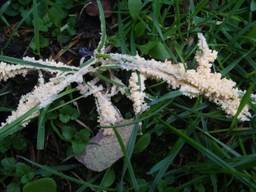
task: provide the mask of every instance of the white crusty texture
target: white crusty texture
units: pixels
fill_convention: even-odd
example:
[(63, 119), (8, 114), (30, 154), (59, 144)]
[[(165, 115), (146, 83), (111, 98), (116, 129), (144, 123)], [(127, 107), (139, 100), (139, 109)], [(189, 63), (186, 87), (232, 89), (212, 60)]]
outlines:
[[(32, 92), (29, 93), (23, 96), (19, 102), (17, 109), (14, 111), (12, 113), (6, 120), (7, 121), (2, 123), (0, 128), (4, 127), (5, 125), (10, 123), (12, 122), (19, 117), (23, 115), (31, 109), (38, 106), (38, 108), (43, 108), (50, 104), (57, 98), (58, 94), (59, 93), (63, 90), (69, 85), (74, 82), (81, 83), (83, 82), (83, 75), (87, 73), (90, 69), (86, 68), (82, 68), (77, 72), (73, 74), (63, 76), (59, 76), (55, 78), (50, 79), (50, 81), (44, 84), (35, 87)], [(30, 119), (38, 115), (35, 112), (30, 118)], [(24, 128), (29, 122), (30, 121), (25, 121), (27, 122), (23, 124)]]
[(112, 53), (111, 55), (110, 53), (111, 60), (112, 60), (116, 63), (120, 64), (120, 68), (127, 70), (138, 71), (143, 74), (147, 77), (155, 79), (160, 79), (165, 81), (174, 88), (178, 88), (180, 85), (182, 80), (185, 73), (185, 69), (183, 64), (182, 63), (176, 64), (172, 64), (170, 61), (160, 62), (153, 59), (149, 60), (147, 60), (137, 55), (136, 56), (132, 56), (123, 54)]
[(216, 60), (217, 56), (217, 51), (209, 49), (208, 45), (204, 36), (200, 33), (198, 35), (199, 42), (198, 40), (198, 45), (199, 49), (196, 54), (195, 56), (195, 60), (196, 60), (198, 64), (197, 71), (204, 72), (212, 73), (211, 72), (212, 63)]
[[(98, 91), (93, 93), (94, 96), (98, 114), (98, 121), (101, 127), (102, 126), (110, 126), (115, 124), (123, 120), (123, 118), (118, 109), (112, 104), (111, 99), (109, 96), (102, 91)], [(102, 128), (103, 135), (108, 136), (113, 135), (113, 131), (112, 128)], [(98, 89), (98, 86), (92, 85), (91, 84), (92, 89)]]
[[(184, 79), (185, 85), (181, 85), (181, 91), (185, 92), (185, 94), (191, 97), (195, 96), (195, 87), (198, 91), (198, 93), (203, 95), (221, 107), (225, 111), (227, 115), (233, 116), (235, 115), (240, 104), (241, 98), (240, 90), (236, 88), (235, 89), (236, 83), (233, 81), (222, 77), (220, 73), (211, 72), (212, 63), (214, 62), (217, 57), (217, 52), (210, 49), (209, 48), (205, 39), (203, 35), (199, 33), (198, 35), (199, 41), (198, 45), (199, 49), (196, 54), (195, 58), (198, 64), (197, 70), (188, 70), (185, 74)], [(241, 121), (245, 121), (249, 120), (250, 116), (249, 109), (246, 105), (238, 117)], [(188, 89), (189, 85), (192, 89)]]
[[(234, 116), (237, 112), (242, 97), (245, 92), (236, 88), (236, 82), (222, 77), (220, 73), (211, 72), (211, 67), (217, 56), (217, 52), (209, 48), (203, 34), (198, 34), (199, 41), (198, 45), (199, 49), (194, 57), (199, 66), (195, 69), (187, 70), (183, 67), (187, 65), (181, 63), (177, 64), (173, 64), (169, 61), (161, 62), (152, 59), (146, 60), (138, 55), (132, 56), (121, 54), (108, 54), (109, 58), (95, 60), (104, 64), (113, 63), (119, 64), (122, 69), (134, 71), (139, 71), (143, 83), (144, 78), (151, 78), (166, 81), (172, 88), (179, 89), (183, 94), (192, 98), (199, 95), (203, 95), (211, 101), (218, 105), (230, 116)], [(10, 123), (34, 107), (43, 108), (53, 102), (62, 90), (73, 82), (82, 83), (84, 74), (94, 71), (98, 68), (91, 68), (89, 65), (82, 68), (71, 67), (59, 62), (57, 63), (53, 61), (46, 60), (46, 61), (41, 60), (37, 61), (32, 58), (25, 57), (24, 60), (33, 62), (44, 65), (52, 66), (51, 69), (45, 68), (44, 70), (56, 73), (61, 68), (69, 69), (64, 73), (57, 73), (55, 78), (52, 79), (47, 83), (40, 81), (39, 85), (35, 87), (33, 91), (23, 96), (20, 101), (17, 110), (12, 112), (11, 116), (8, 117), (5, 123), (2, 123), (1, 128), (5, 125)], [(111, 94), (116, 92), (113, 88), (110, 95), (103, 91), (103, 87), (98, 87), (92, 82), (88, 93), (85, 90), (83, 94), (93, 94), (95, 96), (97, 108), (99, 115), (99, 122), (101, 126), (110, 126), (115, 123), (120, 121), (122, 117), (118, 109), (113, 106), (110, 97)], [(144, 84), (140, 85), (140, 92), (137, 84), (138, 77), (133, 72), (130, 82), (131, 97), (134, 102), (134, 109), (135, 113), (139, 113), (145, 110), (144, 97), (145, 99)], [(12, 65), (0, 62), (0, 80), (6, 80), (19, 74), (26, 75), (29, 70), (41, 70), (40, 66), (36, 67), (27, 65)], [(238, 117), (242, 121), (249, 120), (251, 116), (248, 106), (245, 106)], [(104, 135), (112, 134), (112, 129), (104, 129)], [(34, 113), (30, 118), (34, 117), (38, 113)], [(252, 99), (255, 101), (255, 95), (252, 95)], [(22, 124), (25, 126), (28, 122)]]
[(145, 77), (143, 74), (138, 74), (140, 73), (133, 72), (129, 80), (129, 86), (131, 95), (130, 98), (133, 102), (133, 107), (135, 114), (138, 114), (144, 112), (147, 108), (148, 107), (144, 100), (146, 95), (144, 91), (145, 91), (145, 86), (144, 82), (146, 78)]
[[(80, 93), (86, 97), (89, 95), (87, 94), (92, 94), (95, 98), (96, 107), (98, 114), (98, 121), (101, 127), (102, 126), (111, 126), (123, 120), (123, 118), (118, 109), (112, 104), (110, 96), (112, 96), (103, 91), (104, 89), (102, 85), (97, 86), (96, 84), (99, 80), (95, 79), (91, 81), (83, 84), (78, 84), (77, 88), (80, 92)], [(102, 128), (101, 130), (104, 136), (109, 136), (113, 135), (113, 129), (111, 128)]]
[[(102, 126), (110, 126), (123, 120), (123, 119), (120, 113), (116, 107), (114, 106), (113, 105), (109, 97), (106, 96), (103, 92), (99, 91), (99, 92), (94, 93), (96, 104), (97, 109), (98, 113), (98, 121), (101, 127)], [(112, 128), (103, 128), (102, 131), (103, 131), (103, 135), (108, 136), (113, 135), (113, 131)]]
[[(242, 92), (236, 88), (236, 83), (233, 81), (222, 77), (220, 73), (211, 72), (212, 63), (214, 62), (217, 56), (217, 52), (213, 50), (209, 49), (206, 41), (203, 35), (199, 33), (198, 36), (199, 41), (198, 45), (199, 49), (195, 56), (195, 60), (197, 61), (198, 65), (197, 69), (187, 70), (187, 72), (184, 68), (185, 64), (172, 64), (170, 61), (160, 62), (153, 59), (147, 60), (138, 56), (132, 56), (120, 54), (110, 54), (111, 56), (112, 62), (119, 64), (121, 68), (127, 70), (138, 71), (142, 73), (147, 78), (160, 79), (165, 81), (173, 88), (179, 88), (183, 94), (192, 98), (199, 95), (203, 95), (211, 101), (217, 104), (225, 111), (228, 116), (233, 116), (235, 115), (240, 104), (241, 98), (241, 94), (238, 92)], [(242, 121), (247, 121), (251, 116), (248, 106), (245, 106), (241, 113), (239, 114), (238, 118)]]
[[(45, 84), (41, 84), (40, 86), (36, 86), (33, 91), (27, 94), (22, 96), (19, 102), (17, 109), (14, 111), (12, 113), (6, 120), (6, 122), (1, 124), (1, 127), (12, 122), (16, 119), (21, 116), (27, 112), (31, 109), (37, 106), (41, 103), (45, 102), (46, 98), (47, 100), (49, 96), (52, 97), (56, 90), (56, 87), (52, 81), (49, 82)], [(29, 122), (28, 119), (26, 122), (21, 125), (25, 127)], [(30, 116), (30, 119), (38, 115), (35, 113)], [(49, 94), (50, 92), (50, 96)]]
[(18, 75), (26, 76), (29, 71), (27, 68), (21, 65), (16, 65), (8, 64), (4, 62), (0, 62), (0, 81), (5, 81)]
[[(66, 81), (61, 81), (63, 82), (60, 84), (55, 84), (54, 79), (49, 82), (35, 87), (33, 91), (23, 96), (22, 97), (19, 102), (17, 109), (14, 111), (12, 113), (7, 119), (5, 123), (2, 123), (1, 127), (12, 122), (16, 119), (21, 116), (27, 112), (31, 109), (37, 106), (40, 108), (42, 108), (46, 106), (52, 102), (56, 97), (58, 92), (62, 91), (64, 83), (65, 82), (65, 86), (66, 85)], [(29, 121), (25, 121), (27, 122), (23, 124), (24, 128), (27, 125)], [(38, 114), (34, 114), (29, 118), (33, 118)]]
[(79, 84), (76, 88), (79, 90), (80, 94), (84, 96), (85, 97), (86, 97), (95, 93), (95, 92), (102, 91), (103, 89), (103, 87), (101, 86), (95, 86), (95, 84), (98, 80), (95, 79), (91, 81), (86, 83), (87, 84)]
[(39, 70), (38, 73), (38, 86), (45, 84), (45, 80), (43, 74), (41, 70)]

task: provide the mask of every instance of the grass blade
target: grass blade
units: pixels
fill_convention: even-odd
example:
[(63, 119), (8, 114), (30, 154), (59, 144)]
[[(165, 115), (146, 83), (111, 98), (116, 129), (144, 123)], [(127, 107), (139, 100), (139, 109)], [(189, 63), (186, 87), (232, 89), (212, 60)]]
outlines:
[(8, 1), (4, 3), (0, 8), (0, 18), (2, 16), (5, 11), (6, 11), (9, 6), (11, 2), (12, 1)]
[(129, 174), (131, 179), (132, 184), (135, 191), (139, 191), (139, 187), (133, 170), (132, 165), (128, 156), (125, 145), (120, 135), (116, 129), (117, 128), (113, 128), (115, 134), (120, 145), (122, 151), (124, 155), (124, 160), (126, 165), (128, 169)]
[(38, 126), (37, 139), (37, 150), (42, 150), (44, 149), (45, 139), (45, 127), (46, 115), (48, 111), (48, 107), (47, 107), (40, 110), (40, 114), (38, 122)]
[(55, 170), (55, 169), (48, 166), (42, 165), (33, 161), (30, 160), (24, 157), (20, 156), (19, 157), (19, 158), (31, 164), (32, 165), (37, 167), (43, 170), (47, 171), (47, 172), (60, 177), (68, 180), (80, 185), (86, 186), (92, 189), (93, 190), (97, 189), (99, 190), (116, 191), (113, 189), (107, 188), (98, 186), (82, 180), (77, 179), (77, 178), (66, 175), (60, 172)]
[(230, 130), (231, 130), (237, 125), (238, 119), (239, 114), (241, 113), (243, 109), (250, 101), (251, 95), (253, 91), (254, 87), (254, 84), (251, 84), (242, 98), (240, 102), (240, 104), (234, 117), (233, 118), (232, 122), (230, 126)]
[[(157, 185), (160, 181), (164, 175), (175, 158), (183, 147), (186, 142), (181, 138), (178, 139), (178, 140), (172, 148), (167, 157), (166, 157), (161, 161), (153, 167), (152, 168), (150, 171), (151, 173), (157, 169), (159, 166), (159, 170), (158, 173), (155, 178), (151, 186), (150, 191), (151, 192), (155, 191), (155, 189)], [(191, 125), (185, 132), (189, 135), (192, 133), (192, 130), (199, 121), (197, 120), (195, 120)]]
[[(137, 123), (134, 123), (134, 125), (129, 141), (127, 147), (127, 156), (129, 157), (127, 157), (130, 162), (131, 157), (133, 153), (136, 140), (138, 132), (139, 126), (139, 122), (135, 122)], [(121, 189), (123, 186), (123, 182), (127, 168), (127, 164), (125, 163), (123, 167), (123, 168), (120, 184)]]
[(71, 71), (76, 71), (80, 68), (65, 66), (67, 67), (60, 67), (48, 65), (40, 64), (41, 63), (27, 61), (20, 59), (12, 57), (1, 55), (0, 56), (0, 61), (17, 65), (22, 65), (37, 69), (48, 70), (53, 70), (66, 72)]
[(8, 124), (7, 124), (3, 127), (0, 129), (0, 140), (3, 139), (9, 135), (14, 133), (22, 129), (22, 126), (21, 126), (25, 121), (23, 120), (25, 120), (31, 116), (31, 115), (39, 110), (38, 107), (39, 106), (36, 106), (32, 108), (21, 116), (15, 119), (12, 123)]
[(256, 190), (256, 184), (254, 180), (248, 175), (241, 172), (237, 170), (228, 163), (219, 157), (217, 156), (211, 151), (193, 139), (188, 136), (187, 134), (180, 130), (179, 130), (172, 126), (167, 123), (161, 119), (159, 119), (159, 122), (163, 124), (167, 128), (175, 134), (182, 138), (183, 139), (189, 144), (204, 155), (208, 157), (211, 161), (215, 163), (219, 166), (223, 168), (228, 173), (232, 175), (245, 184), (250, 188)]
[(37, 6), (37, 0), (33, 0), (33, 5), (32, 9), (33, 15), (33, 21), (34, 31), (35, 47), (36, 50), (38, 55), (40, 55), (40, 42), (39, 29), (39, 25), (40, 25), (38, 21), (39, 19), (38, 11)]
[(106, 41), (107, 37), (106, 32), (106, 25), (104, 12), (101, 1), (99, 0), (97, 0), (97, 2), (99, 13), (100, 24), (101, 30), (101, 34), (100, 43), (99, 41), (98, 45), (96, 49), (97, 54), (98, 53), (102, 52), (102, 51), (104, 48)]

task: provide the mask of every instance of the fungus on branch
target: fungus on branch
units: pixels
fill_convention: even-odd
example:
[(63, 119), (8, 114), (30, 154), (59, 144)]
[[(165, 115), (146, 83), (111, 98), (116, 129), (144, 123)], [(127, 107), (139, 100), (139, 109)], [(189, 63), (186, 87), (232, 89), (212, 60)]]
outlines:
[[(0, 62), (0, 80), (6, 80), (20, 74), (25, 76), (29, 70), (45, 70), (56, 76), (48, 82), (44, 82), (41, 75), (39, 75), (40, 83), (29, 93), (21, 97), (20, 101), (17, 108), (0, 127), (0, 133), (2, 133), (7, 129), (6, 125), (11, 123), (34, 107), (44, 108), (53, 102), (57, 98), (59, 93), (72, 83), (75, 82), (79, 84), (78, 88), (85, 97), (92, 94), (95, 98), (98, 115), (98, 121), (101, 127), (111, 127), (102, 129), (96, 136), (92, 138), (92, 141), (98, 144), (97, 146), (89, 144), (85, 151), (87, 154), (77, 158), (89, 168), (93, 170), (100, 171), (110, 166), (123, 155), (116, 137), (113, 134), (112, 128), (114, 125), (125, 121), (117, 108), (111, 103), (111, 96), (117, 92), (116, 88), (107, 87), (111, 91), (110, 95), (104, 86), (95, 86), (98, 80), (95, 79), (90, 82), (84, 82), (84, 76), (90, 72), (92, 76), (96, 76), (95, 73), (102, 67), (106, 67), (110, 62), (118, 65), (120, 69), (133, 71), (129, 81), (130, 98), (133, 102), (133, 106), (135, 114), (142, 113), (147, 107), (145, 100), (145, 88), (144, 81), (147, 79), (153, 79), (166, 81), (173, 89), (178, 89), (186, 96), (192, 98), (201, 95), (220, 106), (228, 116), (235, 116), (240, 105), (241, 99), (244, 95), (244, 91), (238, 89), (235, 82), (222, 76), (221, 73), (211, 72), (211, 67), (217, 56), (217, 52), (209, 48), (203, 34), (198, 34), (199, 41), (198, 45), (199, 49), (196, 53), (195, 59), (198, 64), (196, 69), (186, 70), (183, 63), (174, 64), (169, 61), (161, 62), (153, 59), (147, 60), (137, 55), (135, 56), (114, 53), (106, 54), (102, 58), (98, 55), (94, 55), (94, 57), (88, 65), (78, 68), (68, 66), (62, 63), (58, 63), (51, 61), (35, 60), (32, 58), (23, 58), (27, 61), (38, 64), (38, 66), (18, 65), (13, 65)], [(242, 110), (238, 116), (239, 120), (246, 121), (250, 119), (251, 115), (247, 104)], [(127, 145), (131, 132), (131, 126), (128, 126), (118, 131)], [(34, 112), (22, 123), (22, 127), (28, 124), (29, 120), (38, 115), (38, 112)], [(105, 160), (93, 162), (93, 158), (101, 158), (102, 156)], [(126, 91), (120, 89), (122, 94)], [(255, 100), (255, 95), (250, 96)]]

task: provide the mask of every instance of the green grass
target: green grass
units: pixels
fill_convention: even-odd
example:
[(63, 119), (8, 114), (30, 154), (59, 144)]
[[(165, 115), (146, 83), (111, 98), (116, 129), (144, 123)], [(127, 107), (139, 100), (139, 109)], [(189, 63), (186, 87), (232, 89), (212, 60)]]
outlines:
[[(120, 136), (118, 139), (125, 157), (107, 170), (101, 173), (91, 172), (71, 158), (86, 145), (88, 133), (84, 130), (90, 129), (90, 134), (96, 131), (97, 123), (94, 101), (90, 98), (84, 99), (71, 87), (67, 88), (62, 94), (59, 99), (42, 112), (38, 119), (38, 123), (33, 122), (28, 128), (1, 141), (0, 150), (1, 161), (0, 168), (0, 190), (18, 191), (27, 183), (41, 177), (52, 177), (57, 182), (59, 191), (113, 191), (124, 192), (128, 191), (187, 192), (233, 192), (256, 191), (256, 139), (255, 135), (256, 119), (254, 114), (256, 110), (255, 104), (250, 101), (249, 96), (255, 89), (256, 51), (255, 47), (256, 43), (255, 1), (243, 0), (231, 1), (188, 0), (160, 1), (121, 0), (115, 2), (112, 8), (114, 21), (106, 20), (106, 29), (104, 17), (100, 10), (101, 29), (103, 34), (98, 47), (93, 47), (98, 51), (103, 48), (105, 44), (113, 45), (115, 51), (133, 55), (137, 53), (148, 58), (154, 58), (160, 60), (170, 59), (174, 62), (186, 62), (188, 68), (194, 68), (196, 64), (193, 59), (197, 46), (197, 33), (201, 32), (205, 35), (210, 47), (218, 51), (218, 58), (213, 67), (214, 71), (221, 72), (223, 76), (232, 79), (237, 82), (238, 87), (246, 91), (235, 117), (229, 118), (215, 105), (201, 97), (192, 100), (182, 96), (180, 91), (169, 89), (164, 82), (147, 81), (147, 91), (150, 107), (147, 111), (135, 118), (132, 123), (134, 127), (131, 139), (126, 150)], [(12, 40), (19, 39), (22, 27), (32, 29), (29, 39), (23, 43), (33, 54), (44, 55), (49, 49), (42, 45), (40, 39), (46, 37), (53, 42), (55, 38), (61, 34), (54, 36), (49, 35), (53, 30), (66, 22), (72, 9), (63, 9), (65, 16), (60, 23), (50, 19), (51, 26), (49, 34), (41, 29), (40, 22), (35, 19), (31, 26), (25, 23), (26, 19), (36, 17), (40, 14), (39, 1), (33, 0), (27, 5), (22, 5), (16, 1), (9, 1), (0, 8), (0, 32), (16, 23), (5, 42), (1, 48), (2, 53), (8, 52), (7, 48)], [(17, 100), (22, 91), (11, 87), (29, 88), (25, 83), (32, 81), (33, 77), (29, 77), (22, 81), (13, 80), (0, 84), (0, 111), (3, 116), (17, 105), (10, 100)], [(126, 117), (131, 117), (130, 104), (119, 95), (112, 100), (121, 110)], [(246, 104), (251, 106), (253, 115), (251, 121), (243, 123), (238, 122), (237, 117)], [(99, 79), (109, 85), (128, 86), (112, 80), (105, 69), (96, 74)], [(1, 138), (16, 130), (28, 114), (24, 114), (6, 129), (1, 131)], [(26, 12), (16, 20), (10, 15), (8, 7), (13, 7), (15, 3), (21, 7), (26, 7)], [(127, 79), (124, 74), (113, 69), (113, 73), (122, 79), (126, 85)], [(77, 15), (83, 7), (81, 1), (75, 1)], [(0, 60), (19, 62), (21, 61), (1, 55)], [(24, 62), (24, 65), (43, 67), (34, 63)], [(35, 49), (29, 48), (31, 42), (34, 37)], [(19, 162), (24, 162), (28, 167), (20, 168)], [(67, 45), (60, 43), (60, 50)], [(110, 33), (106, 38), (106, 30)], [(147, 139), (143, 139), (143, 135), (147, 135)], [(70, 70), (65, 68), (59, 70)], [(140, 121), (142, 126), (140, 131)]]

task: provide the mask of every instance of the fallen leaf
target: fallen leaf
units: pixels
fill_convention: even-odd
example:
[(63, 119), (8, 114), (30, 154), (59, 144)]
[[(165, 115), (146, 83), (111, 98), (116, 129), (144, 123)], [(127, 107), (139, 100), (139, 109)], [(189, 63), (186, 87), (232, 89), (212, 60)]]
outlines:
[[(90, 144), (87, 145), (85, 150), (83, 154), (76, 157), (76, 159), (88, 168), (88, 169), (99, 172), (104, 170), (110, 167), (123, 156), (123, 154), (121, 148), (117, 139), (115, 135), (109, 136), (104, 136), (101, 131), (99, 131), (96, 136), (95, 136), (90, 140)], [(128, 142), (132, 131), (132, 125), (128, 125), (130, 126), (122, 127), (118, 127), (117, 130), (122, 138), (124, 143), (127, 145)], [(120, 124), (126, 124), (131, 121), (127, 120), (123, 120)]]

